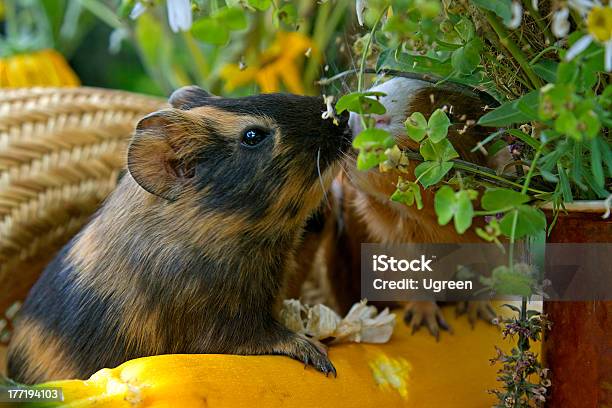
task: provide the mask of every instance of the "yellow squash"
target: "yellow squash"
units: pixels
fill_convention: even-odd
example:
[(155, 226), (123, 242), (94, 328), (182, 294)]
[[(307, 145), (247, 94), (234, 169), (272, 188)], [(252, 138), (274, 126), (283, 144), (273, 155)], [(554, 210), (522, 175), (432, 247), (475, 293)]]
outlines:
[[(455, 330), (454, 334), (443, 333), (439, 342), (423, 331), (411, 335), (403, 323), (399, 323), (390, 342), (386, 344), (347, 344), (330, 347), (330, 356), (337, 369), (338, 376), (328, 378), (309, 367), (283, 356), (183, 355), (168, 355), (143, 358), (127, 362), (114, 369), (103, 369), (86, 381), (72, 380), (51, 382), (40, 386), (62, 387), (65, 397), (64, 407), (246, 407), (377, 407), (490, 407), (495, 400), (486, 391), (496, 386), (496, 367), (490, 365), (489, 358), (494, 356), (494, 343), (509, 349), (510, 343), (502, 343), (499, 329), (479, 321), (473, 330), (465, 318), (449, 319)], [(446, 310), (447, 317), (452, 314), (452, 310)]]

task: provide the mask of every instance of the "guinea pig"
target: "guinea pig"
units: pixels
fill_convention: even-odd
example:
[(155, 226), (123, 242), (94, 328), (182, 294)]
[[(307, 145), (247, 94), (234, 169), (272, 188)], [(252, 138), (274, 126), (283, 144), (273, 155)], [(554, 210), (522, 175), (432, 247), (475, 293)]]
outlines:
[(289, 356), (326, 374), (337, 374), (323, 345), (286, 328), (276, 319), (285, 283), (295, 266), (295, 252), (306, 220), (320, 202), (350, 144), (348, 113), (333, 120), (321, 118), (326, 108), (322, 98), (284, 94), (268, 94), (238, 98), (218, 98), (195, 86), (177, 90), (170, 98), (171, 107), (147, 115), (137, 125), (127, 153), (127, 174), (85, 228), (50, 263), (23, 303), (8, 353), (8, 374), (14, 380), (28, 384), (63, 378), (86, 378), (103, 367), (113, 367), (133, 358), (170, 353), (216, 353), (250, 355), (273, 354)]
[[(352, 304), (360, 299), (360, 243), (436, 243), (481, 242), (472, 229), (461, 235), (457, 233), (452, 225), (439, 226), (433, 203), (435, 190), (422, 188), (423, 209), (391, 201), (389, 197), (394, 193), (399, 176), (414, 180), (414, 167), (420, 163), (414, 160), (410, 161), (407, 174), (396, 170), (381, 172), (376, 168), (366, 171), (358, 171), (354, 153), (345, 163), (345, 172), (334, 181), (329, 198), (336, 213), (330, 215), (327, 222), (336, 225), (323, 229), (333, 235), (321, 238), (328, 279), (334, 301), (340, 312), (346, 311)], [(478, 151), (472, 151), (476, 144), (490, 133), (490, 129), (475, 125), (479, 117), (486, 113), (486, 105), (496, 103), (491, 99), (487, 100), (471, 91), (449, 86), (435, 86), (428, 82), (398, 77), (369, 89), (384, 93), (380, 100), (387, 110), (384, 114), (374, 116), (376, 126), (391, 132), (400, 148), (418, 151), (419, 144), (408, 137), (404, 123), (413, 112), (422, 112), (427, 119), (436, 109), (445, 107), (452, 124), (449, 130), (449, 139), (463, 160), (484, 165), (490, 160)], [(438, 337), (440, 329), (450, 329), (436, 303), (430, 302), (411, 302), (404, 305), (405, 313), (404, 320), (415, 330), (425, 324), (433, 336)], [(496, 316), (487, 302), (471, 302), (460, 305), (461, 311), (467, 311), (472, 323), (478, 317), (488, 321)], [(350, 125), (355, 136), (361, 131), (361, 121), (358, 115), (351, 114)]]

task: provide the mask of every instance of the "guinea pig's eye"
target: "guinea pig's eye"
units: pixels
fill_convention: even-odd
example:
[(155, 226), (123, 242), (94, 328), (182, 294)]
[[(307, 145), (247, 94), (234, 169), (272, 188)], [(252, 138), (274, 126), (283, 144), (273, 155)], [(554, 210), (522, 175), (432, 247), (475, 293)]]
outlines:
[(268, 137), (270, 133), (264, 130), (256, 128), (248, 129), (243, 133), (241, 143), (246, 146), (251, 147), (255, 146), (260, 143)]

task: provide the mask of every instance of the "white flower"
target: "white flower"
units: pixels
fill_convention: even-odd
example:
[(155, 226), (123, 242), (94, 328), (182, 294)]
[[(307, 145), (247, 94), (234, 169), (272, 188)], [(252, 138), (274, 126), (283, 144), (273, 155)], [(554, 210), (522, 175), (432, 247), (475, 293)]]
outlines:
[(131, 11), (129, 15), (130, 18), (134, 20), (141, 16), (146, 10), (145, 6), (142, 2), (138, 1), (134, 6)]
[(575, 58), (579, 54), (583, 52), (592, 43), (593, 39), (591, 35), (586, 35), (581, 38), (569, 49), (565, 55), (565, 61), (569, 61)]
[(367, 7), (367, 0), (356, 0), (355, 7), (356, 5), (356, 12), (359, 25), (362, 26), (364, 25), (364, 19), (363, 14), (365, 11)]
[(568, 5), (575, 10), (579, 12), (583, 16), (587, 14), (593, 7), (597, 6), (601, 6), (600, 1), (596, 0), (569, 0)]
[(570, 23), (568, 19), (569, 15), (569, 11), (568, 8), (562, 8), (562, 9), (554, 13), (552, 19), (552, 33), (558, 38), (562, 38), (567, 36), (569, 32), (570, 28)]
[(190, 0), (167, 0), (167, 8), (169, 24), (173, 32), (187, 31), (191, 28), (192, 22), (192, 9)]
[(538, 0), (532, 0), (532, 8), (536, 11), (540, 10), (539, 9)]
[(507, 25), (508, 28), (513, 29), (519, 28), (521, 24), (523, 11), (522, 6), (519, 2), (515, 1), (514, 1), (511, 6), (512, 10), (512, 17), (510, 21)]

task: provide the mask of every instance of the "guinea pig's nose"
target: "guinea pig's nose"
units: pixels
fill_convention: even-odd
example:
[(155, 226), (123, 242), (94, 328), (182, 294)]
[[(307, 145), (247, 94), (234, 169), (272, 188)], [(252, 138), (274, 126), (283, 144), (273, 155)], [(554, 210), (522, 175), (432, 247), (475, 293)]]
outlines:
[(345, 109), (338, 117), (339, 125), (343, 127), (345, 127), (348, 125), (350, 117), (350, 113), (346, 110)]

